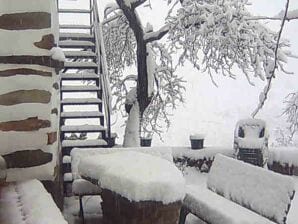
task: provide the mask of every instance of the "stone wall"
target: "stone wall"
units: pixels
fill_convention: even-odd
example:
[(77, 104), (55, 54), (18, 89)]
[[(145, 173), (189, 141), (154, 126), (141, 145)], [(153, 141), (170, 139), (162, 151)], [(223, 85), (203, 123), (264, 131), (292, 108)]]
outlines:
[(57, 178), (58, 170), (59, 151), (58, 147), (59, 95), (59, 84), (57, 73), (64, 63), (52, 59), (52, 53), (51, 49), (57, 44), (58, 38), (58, 18), (56, 5), (56, 1), (52, 0), (0, 0), (0, 41), (1, 45), (0, 54), (0, 143), (0, 154), (5, 159), (7, 166), (7, 182), (35, 178), (41, 180), (52, 181)]
[[(174, 161), (176, 165), (179, 169), (183, 171), (186, 167), (193, 167), (197, 168), (200, 172), (209, 172), (210, 169), (212, 165), (214, 159), (214, 155), (213, 157), (200, 158), (196, 158), (188, 157), (184, 155), (185, 156), (178, 157), (174, 157)], [(268, 169), (281, 174), (298, 176), (298, 167), (292, 164), (290, 164), (278, 161), (273, 161), (270, 163), (268, 163)]]

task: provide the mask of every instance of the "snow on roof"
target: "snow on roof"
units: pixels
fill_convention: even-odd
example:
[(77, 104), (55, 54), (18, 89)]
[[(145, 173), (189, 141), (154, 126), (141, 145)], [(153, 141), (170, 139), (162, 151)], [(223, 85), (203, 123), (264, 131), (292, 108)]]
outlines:
[(80, 178), (80, 176), (78, 172), (78, 166), (80, 162), (81, 158), (88, 156), (92, 156), (101, 154), (105, 154), (120, 151), (136, 151), (150, 154), (167, 160), (171, 162), (173, 161), (172, 153), (172, 149), (168, 147), (154, 147), (150, 148), (138, 147), (134, 147), (130, 148), (74, 148), (71, 152), (71, 163), (73, 178), (76, 179)]
[(266, 217), (279, 223), (284, 223), (284, 219), (287, 215), (291, 198), (294, 194), (295, 188), (293, 180), (291, 177), (284, 176), (262, 168), (255, 166), (218, 154), (216, 156), (208, 176), (207, 183), (208, 188), (225, 197)]
[(294, 166), (298, 167), (298, 148), (296, 147), (273, 147), (275, 148), (270, 148), (270, 154), (268, 162), (269, 164), (273, 164), (274, 161), (278, 162), (282, 164), (287, 164), (290, 166), (294, 165)]
[(86, 157), (81, 159), (79, 166), (79, 171), (82, 176), (86, 176), (98, 180), (101, 188), (111, 190), (121, 195), (131, 201), (160, 201), (166, 204), (183, 200), (185, 193), (185, 181), (181, 172), (174, 164), (164, 159), (141, 152), (131, 151), (122, 151), (113, 153)]

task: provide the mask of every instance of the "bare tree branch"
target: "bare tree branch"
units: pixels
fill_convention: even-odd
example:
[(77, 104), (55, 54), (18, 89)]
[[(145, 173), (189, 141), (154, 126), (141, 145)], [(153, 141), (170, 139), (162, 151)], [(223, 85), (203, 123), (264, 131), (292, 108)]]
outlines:
[(264, 105), (264, 104), (268, 97), (268, 94), (270, 90), (272, 83), (273, 78), (275, 78), (275, 74), (276, 70), (278, 67), (278, 53), (280, 45), (280, 42), (282, 34), (287, 16), (289, 5), (290, 0), (287, 0), (285, 8), (284, 18), (283, 18), (280, 29), (278, 35), (276, 43), (276, 45), (274, 53), (274, 61), (272, 65), (271, 63), (273, 62), (269, 62), (268, 66), (269, 68), (269, 72), (268, 70), (269, 76), (267, 76), (267, 84), (264, 89), (264, 90), (261, 94), (260, 101), (258, 106), (254, 112), (252, 113), (252, 117), (255, 117), (260, 110), (261, 110)]

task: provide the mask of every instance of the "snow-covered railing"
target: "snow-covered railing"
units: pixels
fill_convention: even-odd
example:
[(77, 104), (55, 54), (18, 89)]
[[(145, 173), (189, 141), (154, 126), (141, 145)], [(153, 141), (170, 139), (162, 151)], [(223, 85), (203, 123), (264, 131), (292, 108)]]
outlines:
[(103, 104), (105, 113), (105, 120), (107, 129), (107, 133), (106, 136), (109, 140), (111, 137), (111, 101), (112, 99), (109, 79), (108, 70), (106, 59), (106, 55), (103, 36), (102, 25), (99, 18), (97, 1), (93, 0), (93, 5), (92, 9), (93, 15), (93, 22), (94, 32), (96, 43), (96, 51), (98, 63), (98, 70), (101, 74), (100, 75), (100, 80), (102, 91)]

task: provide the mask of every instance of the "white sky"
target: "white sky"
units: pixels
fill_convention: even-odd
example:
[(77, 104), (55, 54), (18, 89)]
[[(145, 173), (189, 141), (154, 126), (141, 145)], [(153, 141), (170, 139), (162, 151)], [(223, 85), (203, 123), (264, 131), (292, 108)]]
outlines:
[[(156, 136), (153, 141), (154, 145), (158, 145), (163, 144), (181, 146), (189, 145), (189, 135), (192, 133), (202, 133), (206, 135), (205, 141), (207, 145), (218, 145), (233, 146), (233, 133), (236, 122), (240, 119), (249, 117), (258, 104), (258, 96), (265, 83), (258, 80), (254, 80), (256, 87), (250, 86), (244, 77), (240, 73), (236, 81), (219, 75), (215, 77), (219, 87), (215, 87), (211, 82), (209, 76), (205, 74), (201, 74), (190, 65), (186, 64), (184, 68), (179, 68), (177, 72), (183, 75), (184, 79), (187, 80), (185, 97), (187, 102), (178, 108), (174, 113), (172, 119), (172, 125), (169, 130), (164, 136), (164, 143), (160, 142)], [(271, 139), (274, 139), (273, 132), (276, 127), (281, 127), (285, 125), (284, 119), (280, 116), (284, 106), (282, 102), (285, 96), (290, 92), (298, 90), (297, 86), (298, 80), (298, 60), (290, 59), (287, 67), (289, 71), (295, 72), (295, 75), (278, 74), (273, 84), (269, 99), (261, 112), (257, 117), (265, 119), (268, 123), (271, 131)], [(151, 0), (153, 10), (146, 8), (139, 11), (140, 16), (145, 24), (149, 21), (153, 25), (155, 30), (162, 26), (167, 10), (165, 1), (159, 0)], [(284, 9), (286, 0), (251, 0), (252, 5), (250, 8), (253, 14), (272, 16), (276, 15), (280, 10)], [(292, 45), (291, 50), (298, 56), (298, 21), (293, 21), (286, 24), (283, 37), (289, 39)], [(298, 9), (298, 0), (291, 0), (290, 9)], [(112, 0), (98, 0), (99, 6), (102, 7)], [(120, 136), (119, 143), (121, 144), (123, 132), (116, 127), (114, 129)], [(273, 29), (278, 29), (278, 23), (268, 23), (268, 26)], [(123, 125), (122, 121), (118, 123), (117, 127)]]

